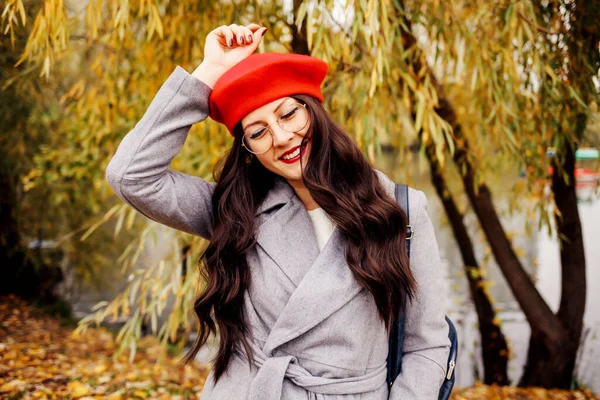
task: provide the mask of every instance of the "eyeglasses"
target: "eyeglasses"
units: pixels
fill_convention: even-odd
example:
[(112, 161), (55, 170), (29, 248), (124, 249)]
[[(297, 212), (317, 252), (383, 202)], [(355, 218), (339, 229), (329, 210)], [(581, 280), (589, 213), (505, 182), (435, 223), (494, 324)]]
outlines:
[(254, 154), (262, 154), (267, 152), (273, 145), (273, 134), (271, 126), (276, 122), (284, 131), (296, 133), (305, 128), (308, 122), (308, 111), (305, 104), (299, 103), (293, 103), (284, 108), (280, 117), (275, 121), (268, 125), (263, 125), (253, 126), (248, 132), (244, 133), (242, 144), (248, 151)]

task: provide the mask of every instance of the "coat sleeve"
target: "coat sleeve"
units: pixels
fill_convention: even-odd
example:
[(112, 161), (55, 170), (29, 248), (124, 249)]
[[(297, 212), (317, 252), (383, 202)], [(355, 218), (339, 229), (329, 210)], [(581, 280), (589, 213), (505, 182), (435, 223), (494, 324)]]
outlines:
[(390, 400), (408, 399), (413, 400), (437, 400), (440, 388), (446, 373), (446, 367), (450, 346), (447, 323), (445, 322), (446, 306), (446, 299), (442, 268), (434, 229), (427, 212), (427, 199), (423, 192), (409, 189), (410, 219), (414, 234), (411, 243), (410, 263), (412, 272), (417, 283), (416, 298), (408, 304), (406, 312), (405, 333), (401, 373), (393, 383), (389, 396)]
[(159, 90), (142, 118), (130, 132), (124, 137), (106, 170), (106, 180), (119, 198), (149, 218), (165, 225), (209, 239), (212, 228), (212, 196), (214, 185), (198, 177), (188, 175), (169, 169), (172, 160), (182, 148), (192, 125), (207, 118), (209, 111), (209, 99), (211, 88), (180, 67), (176, 68)]

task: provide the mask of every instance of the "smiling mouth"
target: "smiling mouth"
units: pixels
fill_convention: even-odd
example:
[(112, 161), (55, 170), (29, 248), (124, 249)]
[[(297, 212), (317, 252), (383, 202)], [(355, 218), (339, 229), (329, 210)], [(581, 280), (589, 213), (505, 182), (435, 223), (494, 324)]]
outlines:
[(283, 162), (289, 164), (293, 163), (297, 161), (301, 158), (301, 156), (305, 154), (306, 148), (306, 144), (303, 146), (297, 146), (291, 149), (287, 152), (282, 155), (279, 159)]

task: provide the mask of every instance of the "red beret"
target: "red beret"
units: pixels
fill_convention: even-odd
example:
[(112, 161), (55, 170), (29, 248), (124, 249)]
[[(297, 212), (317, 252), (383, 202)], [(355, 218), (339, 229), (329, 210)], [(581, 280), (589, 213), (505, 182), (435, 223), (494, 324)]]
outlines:
[(299, 94), (311, 95), (323, 102), (323, 97), (320, 86), (326, 75), (328, 68), (327, 63), (317, 58), (309, 56), (294, 54), (270, 53), (263, 53), (251, 55), (238, 63), (221, 76), (214, 86), (210, 96), (210, 117), (216, 121), (224, 124), (232, 134), (234, 126), (252, 111), (279, 98)]

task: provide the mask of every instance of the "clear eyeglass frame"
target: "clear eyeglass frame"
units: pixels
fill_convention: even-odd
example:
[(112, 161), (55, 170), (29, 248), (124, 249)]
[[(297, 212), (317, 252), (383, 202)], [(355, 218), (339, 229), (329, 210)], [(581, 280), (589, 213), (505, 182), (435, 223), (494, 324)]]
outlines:
[(249, 152), (253, 154), (258, 155), (263, 154), (267, 152), (272, 148), (273, 144), (273, 133), (271, 127), (273, 124), (277, 123), (281, 129), (287, 132), (295, 133), (300, 131), (305, 128), (309, 120), (308, 113), (307, 105), (301, 102), (297, 102), (292, 104), (295, 106), (300, 106), (304, 108), (307, 112), (305, 122), (301, 128), (297, 128), (293, 130), (288, 130), (282, 125), (281, 116), (274, 121), (270, 124), (263, 128), (267, 130), (265, 134), (271, 135), (271, 145), (265, 151), (259, 152), (255, 152), (250, 149), (246, 144), (245, 137), (250, 133), (244, 133), (241, 145)]

